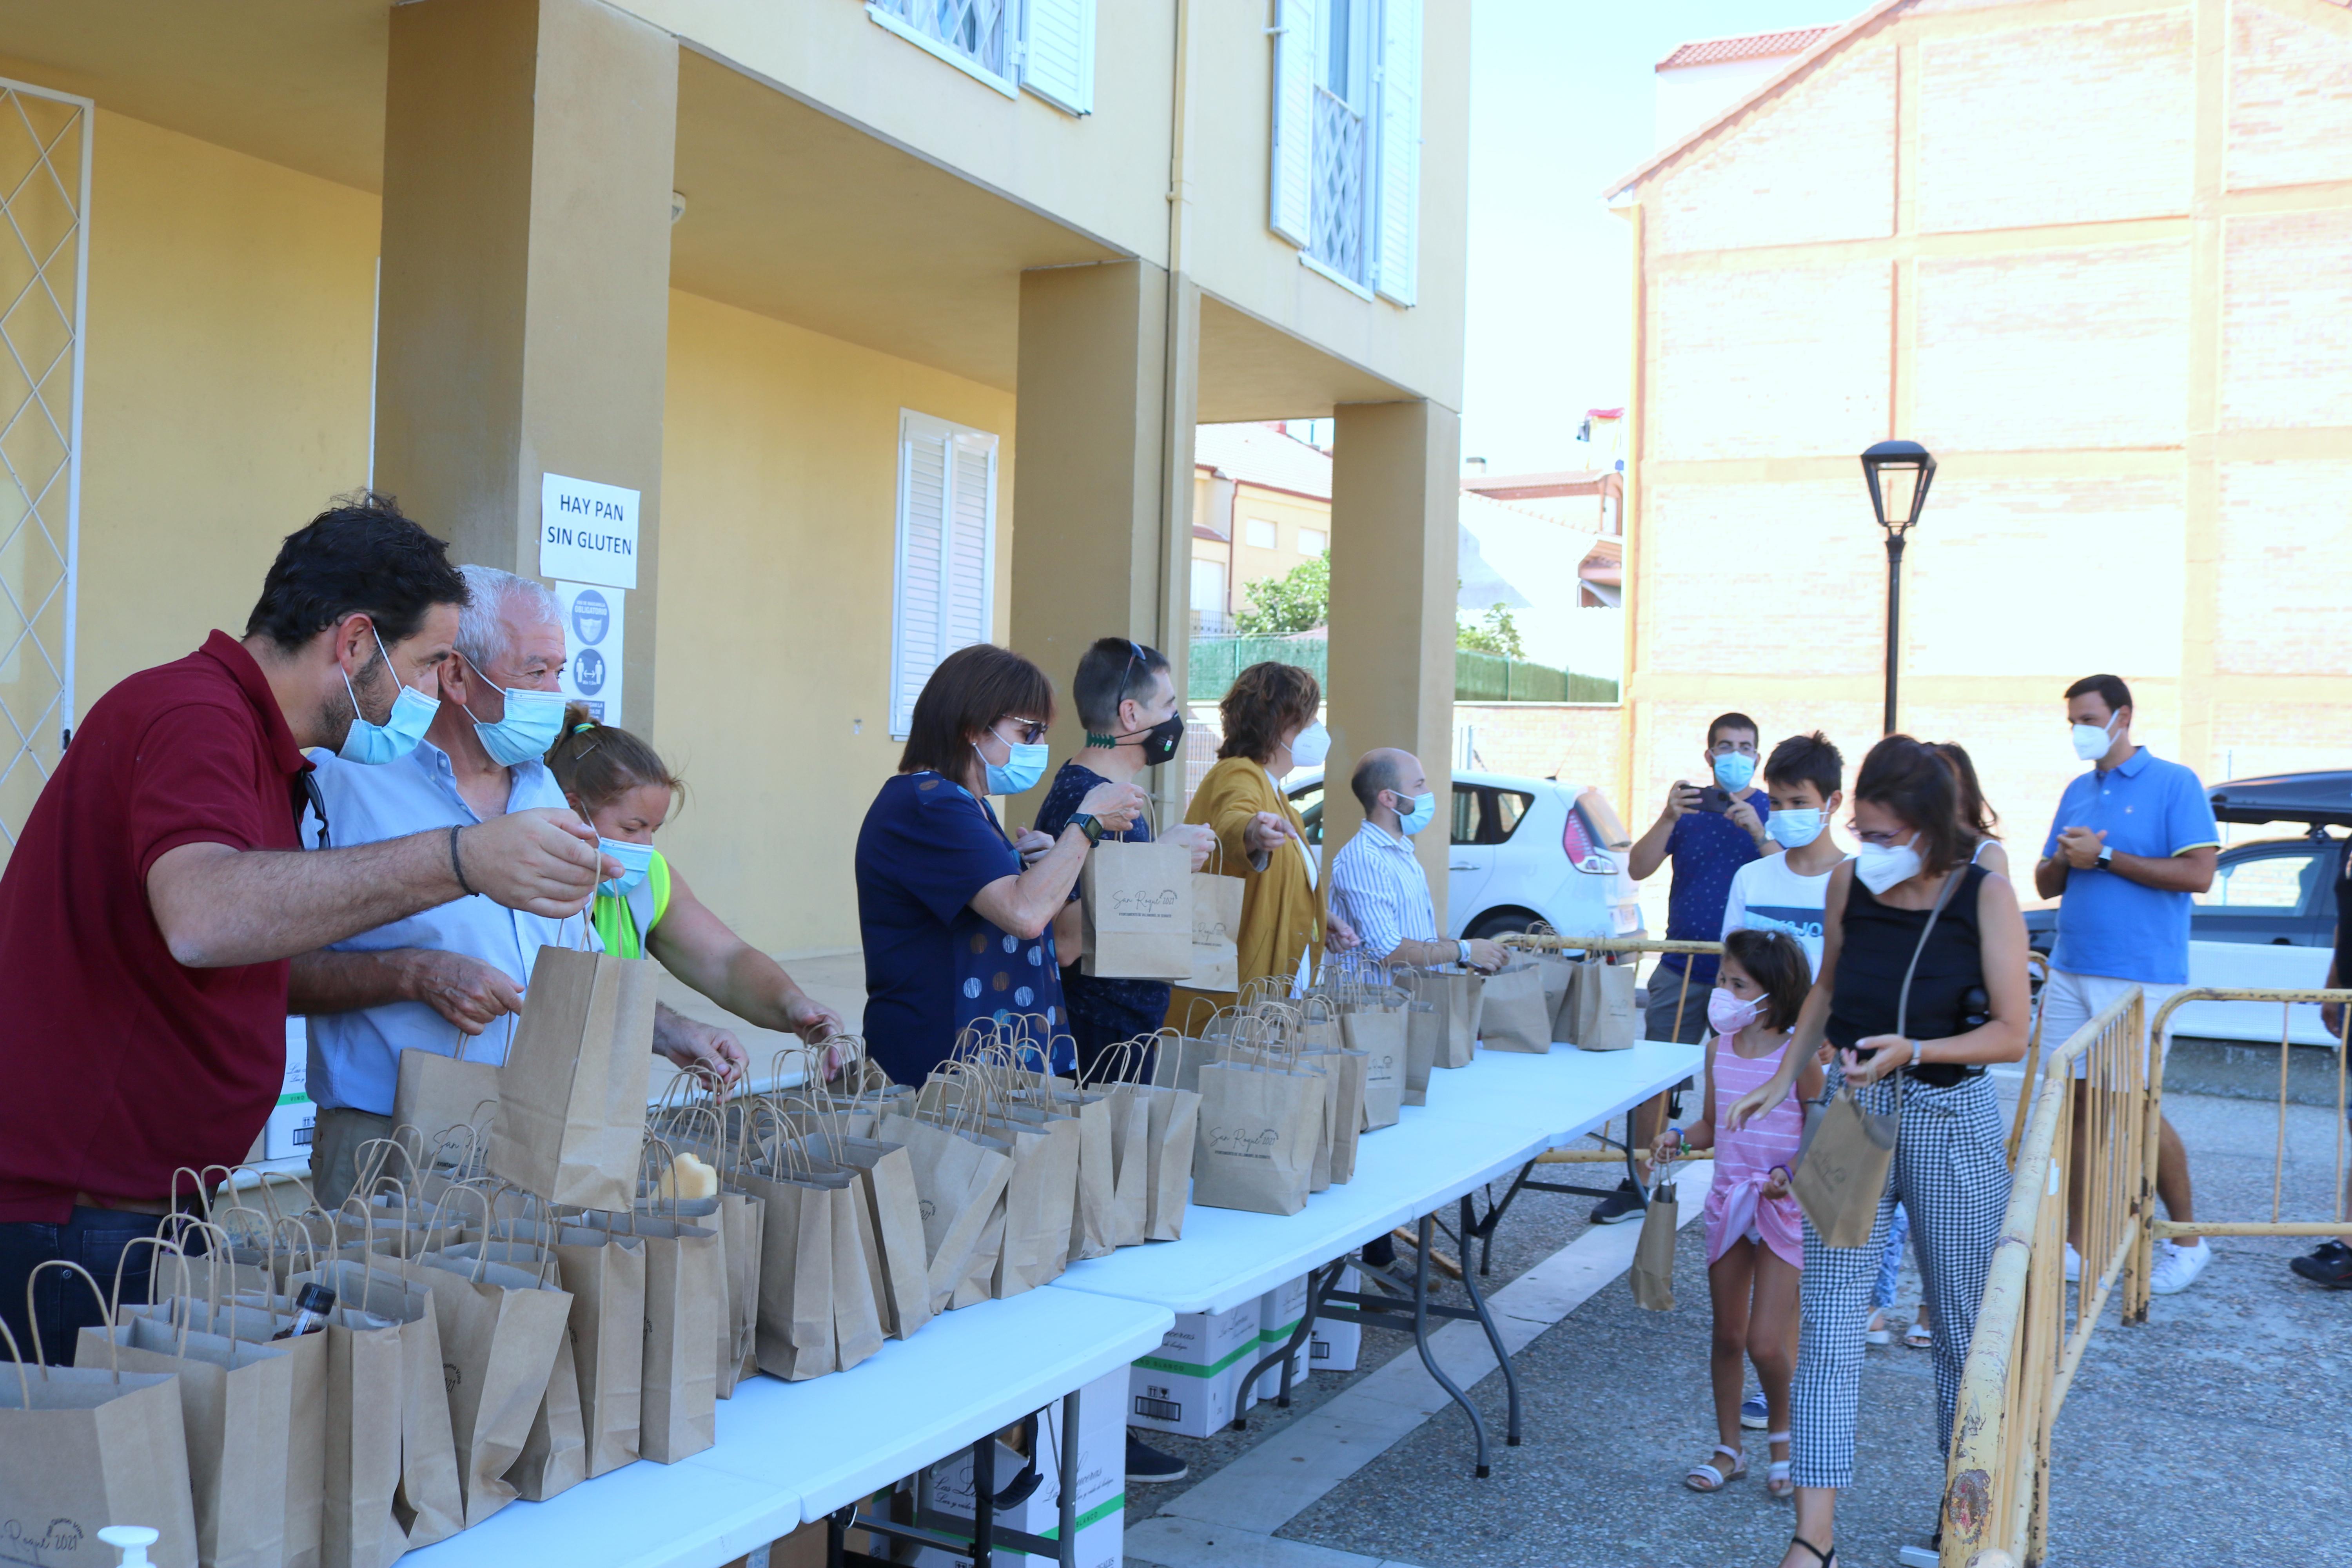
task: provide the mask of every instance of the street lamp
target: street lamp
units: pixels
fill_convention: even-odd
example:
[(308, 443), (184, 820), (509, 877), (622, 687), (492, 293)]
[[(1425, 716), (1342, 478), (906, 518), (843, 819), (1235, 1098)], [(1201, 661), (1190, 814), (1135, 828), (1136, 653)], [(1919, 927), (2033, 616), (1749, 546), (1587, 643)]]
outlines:
[(1876, 443), (1860, 457), (1876, 521), (1885, 531), (1888, 563), (1888, 602), (1886, 628), (1884, 732), (1893, 733), (1896, 727), (1897, 669), (1899, 658), (1900, 569), (1906, 533), (1916, 525), (1936, 471), (1936, 460), (1923, 446), (1904, 439)]

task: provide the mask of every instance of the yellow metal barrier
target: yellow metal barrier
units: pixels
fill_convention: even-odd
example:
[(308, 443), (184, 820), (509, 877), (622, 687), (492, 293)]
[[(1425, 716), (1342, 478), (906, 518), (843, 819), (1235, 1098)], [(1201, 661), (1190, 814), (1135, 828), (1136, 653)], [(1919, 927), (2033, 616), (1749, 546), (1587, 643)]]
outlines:
[[(2280, 1004), (2283, 1009), (2272, 1212), (2270, 1221), (2177, 1221), (2155, 1216), (2151, 1204), (2148, 1222), (2137, 1239), (2136, 1294), (2126, 1294), (2124, 1321), (2135, 1325), (2146, 1322), (2149, 1300), (2147, 1284), (2158, 1238), (2217, 1236), (2342, 1237), (2352, 1240), (2352, 1224), (2347, 1224), (2344, 1181), (2347, 1150), (2347, 1037), (2352, 1032), (2352, 991), (2197, 988), (2177, 992), (2158, 1010), (2151, 1031), (2161, 1041), (2173, 1013), (2187, 1003), (2211, 1000)], [(2343, 1005), (2336, 1047), (2337, 1086), (2334, 1135), (2333, 1221), (2284, 1221), (2280, 1219), (2285, 1152), (2291, 1007), (2294, 1003)], [(2145, 1180), (2151, 1194), (2156, 1181), (2158, 1132), (2162, 1116), (2161, 1072), (2150, 1090), (2146, 1114)]]
[[(2195, 989), (2176, 993), (2143, 1030), (2144, 995), (2137, 987), (2084, 1026), (2049, 1058), (2037, 1082), (2030, 1064), (2018, 1113), (2011, 1200), (1994, 1255), (1959, 1392), (1943, 1505), (1942, 1568), (2039, 1568), (2046, 1550), (2050, 1432), (2100, 1317), (2119, 1287), (2125, 1323), (2146, 1321), (2155, 1238), (2188, 1235), (2352, 1235), (2343, 1198), (2347, 1052), (2338, 1033), (2335, 1223), (2281, 1221), (2288, 1045), (2282, 1029), (2279, 1129), (2272, 1220), (2178, 1223), (2157, 1218), (2156, 1172), (2162, 1103), (2161, 1070), (2149, 1076), (2147, 1039), (2162, 1040), (2173, 1011), (2192, 1000), (2352, 1004), (2352, 991)], [(2071, 1303), (2063, 1272), (2068, 1215), (2068, 1171), (2079, 1164), (2085, 1177), (2081, 1222), (2083, 1280)], [(2074, 1147), (2076, 1104), (2084, 1106), (2083, 1146)]]

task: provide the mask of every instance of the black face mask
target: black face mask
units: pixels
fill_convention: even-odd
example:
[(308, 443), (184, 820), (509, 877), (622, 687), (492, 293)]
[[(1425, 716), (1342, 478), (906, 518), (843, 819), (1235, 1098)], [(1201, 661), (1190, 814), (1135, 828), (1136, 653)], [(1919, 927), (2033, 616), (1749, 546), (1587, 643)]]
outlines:
[(1179, 712), (1135, 735), (1126, 738), (1141, 745), (1145, 765), (1153, 766), (1164, 764), (1174, 758), (1181, 748), (1185, 727), (1183, 716)]

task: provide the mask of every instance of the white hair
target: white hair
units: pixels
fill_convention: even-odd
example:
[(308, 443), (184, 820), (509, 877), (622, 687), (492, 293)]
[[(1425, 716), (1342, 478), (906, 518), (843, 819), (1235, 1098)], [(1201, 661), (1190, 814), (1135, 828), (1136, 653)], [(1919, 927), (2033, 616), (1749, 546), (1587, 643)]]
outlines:
[(504, 616), (509, 607), (519, 604), (543, 624), (561, 626), (561, 611), (555, 594), (544, 584), (503, 570), (468, 563), (459, 566), (470, 599), (461, 611), (456, 647), (477, 671), (485, 671), (494, 665), (502, 665), (512, 650)]

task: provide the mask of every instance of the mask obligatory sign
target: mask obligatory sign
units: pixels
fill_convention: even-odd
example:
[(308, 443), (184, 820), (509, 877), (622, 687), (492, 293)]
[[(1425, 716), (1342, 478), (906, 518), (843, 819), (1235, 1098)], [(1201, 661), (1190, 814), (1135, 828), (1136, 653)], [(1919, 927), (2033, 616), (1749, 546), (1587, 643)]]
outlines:
[(624, 723), (623, 685), (626, 595), (622, 589), (560, 580), (554, 585), (566, 640), (567, 661), (560, 684), (567, 700), (583, 705), (601, 722), (617, 726)]

